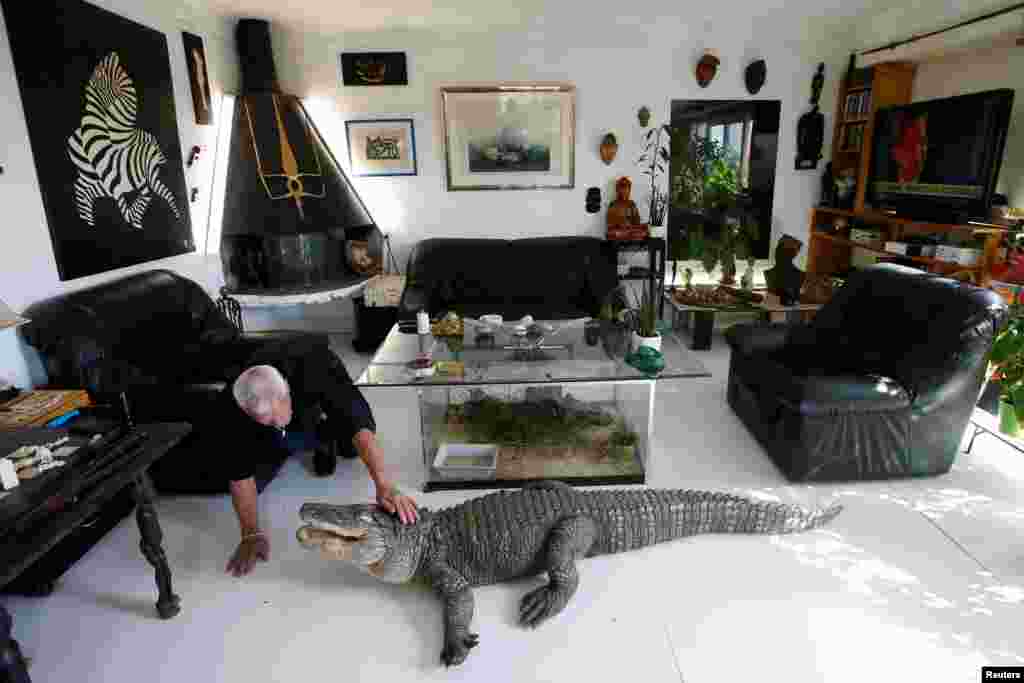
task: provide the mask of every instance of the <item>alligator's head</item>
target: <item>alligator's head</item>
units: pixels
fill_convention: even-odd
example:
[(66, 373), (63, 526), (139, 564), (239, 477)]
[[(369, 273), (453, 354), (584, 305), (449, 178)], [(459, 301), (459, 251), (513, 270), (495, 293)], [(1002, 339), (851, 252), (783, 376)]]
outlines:
[(376, 577), (389, 582), (402, 582), (411, 578), (419, 559), (409, 548), (418, 546), (411, 541), (418, 533), (422, 520), (415, 525), (403, 526), (398, 518), (377, 505), (368, 504), (336, 505), (306, 502), (300, 509), (300, 517), (304, 524), (295, 532), (299, 543), (309, 549), (319, 550), (326, 557), (345, 561)]

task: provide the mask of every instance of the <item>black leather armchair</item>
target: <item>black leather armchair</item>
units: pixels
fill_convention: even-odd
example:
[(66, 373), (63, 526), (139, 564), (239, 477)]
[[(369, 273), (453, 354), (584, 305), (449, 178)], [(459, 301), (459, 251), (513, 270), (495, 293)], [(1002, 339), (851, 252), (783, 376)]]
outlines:
[(616, 253), (603, 239), (581, 236), (510, 239), (431, 238), (419, 242), (410, 254), (406, 271), (407, 281), (398, 309), (398, 321), (413, 321), (419, 309), (435, 315), (451, 310), (472, 318), (491, 313), (501, 314), (507, 319), (517, 319), (528, 313), (538, 319), (567, 319), (597, 315), (604, 298), (617, 286)]
[(992, 291), (900, 266), (885, 264), (858, 270), (808, 324), (736, 324), (725, 333), (732, 350), (727, 393), (729, 404), (790, 481), (836, 481), (877, 479), (942, 474), (950, 469), (983, 382), (988, 352), (1008, 313), (1004, 301)]
[[(136, 422), (184, 421), (196, 424), (208, 419), (217, 394), (249, 365), (297, 353), (322, 345), (330, 348), (326, 334), (301, 331), (241, 332), (198, 284), (169, 270), (150, 270), (39, 302), (24, 313), (32, 322), (21, 328), (25, 340), (39, 352), (48, 376), (47, 386), (59, 388), (86, 388), (97, 403), (109, 403), (112, 394), (124, 392)], [(311, 408), (304, 417), (310, 430), (315, 429), (319, 411)], [(275, 473), (256, 477), (261, 488)], [(177, 448), (187, 448), (192, 438), (187, 439)]]

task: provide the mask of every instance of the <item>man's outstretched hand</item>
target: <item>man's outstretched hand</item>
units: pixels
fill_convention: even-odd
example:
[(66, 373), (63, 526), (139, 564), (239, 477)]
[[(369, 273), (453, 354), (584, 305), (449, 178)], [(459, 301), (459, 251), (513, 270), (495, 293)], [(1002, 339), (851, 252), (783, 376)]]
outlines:
[(403, 524), (415, 523), (418, 519), (418, 513), (415, 503), (412, 498), (400, 492), (398, 488), (393, 485), (379, 485), (377, 489), (376, 502), (390, 513), (397, 514)]
[(226, 572), (238, 577), (246, 575), (252, 571), (257, 561), (265, 562), (269, 560), (270, 547), (268, 539), (262, 535), (248, 537), (241, 541), (238, 547), (226, 566)]

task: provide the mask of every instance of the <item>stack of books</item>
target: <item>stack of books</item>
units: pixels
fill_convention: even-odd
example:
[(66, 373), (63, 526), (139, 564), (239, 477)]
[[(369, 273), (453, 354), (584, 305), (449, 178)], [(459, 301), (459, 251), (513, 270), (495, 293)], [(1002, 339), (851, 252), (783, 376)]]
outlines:
[(86, 390), (31, 390), (22, 393), (16, 397), (0, 405), (0, 431), (11, 431), (19, 429), (57, 426), (70, 417), (77, 413), (78, 409), (93, 404)]

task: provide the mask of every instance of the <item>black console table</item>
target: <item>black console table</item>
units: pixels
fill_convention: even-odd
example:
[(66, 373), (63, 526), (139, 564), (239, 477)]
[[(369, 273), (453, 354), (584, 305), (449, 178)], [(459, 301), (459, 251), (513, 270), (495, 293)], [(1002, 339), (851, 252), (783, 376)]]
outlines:
[[(173, 618), (180, 610), (180, 599), (172, 591), (171, 574), (162, 545), (162, 533), (153, 503), (154, 493), (146, 470), (192, 430), (187, 423), (141, 424), (125, 438), (112, 442), (108, 449), (96, 448), (89, 464), (76, 459), (84, 450), (71, 456), (67, 465), (43, 473), (0, 495), (0, 587), (11, 581), (99, 511), (118, 494), (130, 486), (136, 503), (136, 516), (141, 535), (141, 550), (147, 561), (153, 566), (158, 590), (157, 613), (163, 619)], [(11, 633), (11, 616), (0, 605), (0, 682), (27, 683), (29, 679), (19, 648)], [(22, 445), (50, 442), (65, 434), (62, 429), (30, 429), (0, 433), (0, 455), (5, 455)]]
[(650, 237), (642, 240), (606, 240), (608, 244), (612, 245), (616, 252), (637, 252), (646, 251), (648, 255), (648, 266), (644, 275), (620, 275), (619, 280), (645, 280), (648, 284), (650, 300), (659, 306), (659, 317), (664, 314), (664, 301), (661, 295), (665, 288), (666, 266), (666, 240), (662, 238), (654, 238)]

